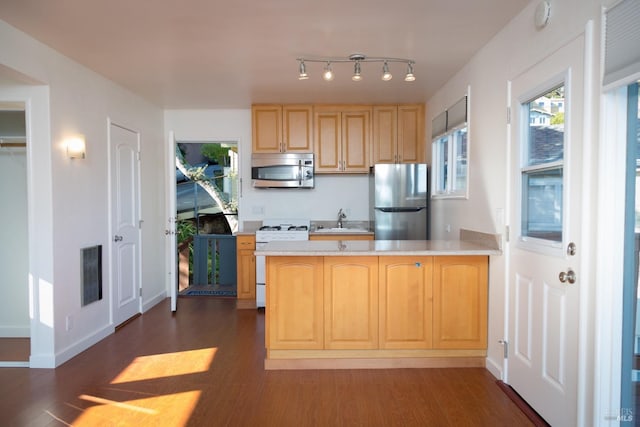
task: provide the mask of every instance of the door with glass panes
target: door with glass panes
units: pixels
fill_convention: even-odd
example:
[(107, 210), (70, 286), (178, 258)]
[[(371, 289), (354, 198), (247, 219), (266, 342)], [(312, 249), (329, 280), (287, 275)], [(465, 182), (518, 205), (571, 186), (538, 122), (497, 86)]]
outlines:
[(582, 195), (583, 73), (584, 37), (579, 37), (510, 81), (510, 165), (508, 266), (508, 352), (506, 381), (544, 418), (552, 425), (577, 425), (577, 384), (580, 289), (580, 238)]

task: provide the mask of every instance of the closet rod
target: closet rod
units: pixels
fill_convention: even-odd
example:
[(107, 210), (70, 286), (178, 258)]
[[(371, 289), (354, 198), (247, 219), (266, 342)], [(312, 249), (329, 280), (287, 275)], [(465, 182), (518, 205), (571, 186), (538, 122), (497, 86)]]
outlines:
[(4, 142), (0, 140), (0, 148), (9, 147), (26, 147), (26, 143), (10, 142)]

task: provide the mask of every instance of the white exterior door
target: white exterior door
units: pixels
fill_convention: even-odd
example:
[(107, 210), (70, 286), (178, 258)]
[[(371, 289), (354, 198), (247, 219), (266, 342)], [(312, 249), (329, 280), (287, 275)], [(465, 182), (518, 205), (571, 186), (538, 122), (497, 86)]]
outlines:
[[(582, 146), (584, 97), (583, 57), (585, 49), (582, 35), (510, 81), (510, 159), (509, 220), (510, 236), (506, 252), (509, 301), (508, 310), (508, 357), (506, 365), (506, 382), (520, 394), (546, 421), (555, 426), (577, 426), (579, 309), (581, 288), (580, 273), (582, 192)], [(569, 245), (576, 248), (572, 255)]]
[(177, 219), (176, 198), (176, 145), (174, 133), (170, 131), (167, 144), (168, 150), (166, 158), (166, 176), (168, 180), (167, 191), (168, 191), (167, 204), (167, 219), (165, 231), (166, 239), (167, 269), (167, 276), (170, 299), (170, 310), (173, 312), (177, 311), (178, 282), (177, 269), (177, 247), (176, 224)]
[(109, 129), (111, 184), (111, 253), (113, 313), (113, 324), (118, 325), (141, 312), (140, 245), (140, 202), (139, 179), (139, 134), (110, 122)]

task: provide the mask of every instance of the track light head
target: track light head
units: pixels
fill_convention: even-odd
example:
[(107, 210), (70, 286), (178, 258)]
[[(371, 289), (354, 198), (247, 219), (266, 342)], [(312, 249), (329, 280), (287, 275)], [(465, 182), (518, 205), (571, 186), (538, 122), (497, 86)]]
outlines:
[(407, 72), (404, 80), (408, 82), (412, 82), (415, 81), (415, 76), (413, 73), (413, 64), (411, 61), (409, 64), (408, 62)]
[(299, 64), (299, 74), (298, 79), (301, 80), (306, 80), (309, 78), (307, 73), (305, 64), (303, 60), (301, 60)]
[(329, 81), (333, 80), (334, 76), (333, 72), (331, 68), (331, 63), (329, 62), (327, 62), (326, 66), (325, 66), (323, 74), (323, 78), (325, 81)]
[(390, 81), (392, 78), (392, 74), (390, 73), (387, 61), (384, 61), (383, 68), (382, 80), (385, 81)]
[(361, 71), (360, 61), (356, 61), (354, 67), (354, 73), (352, 77), (352, 80), (355, 81), (360, 81), (362, 80)]

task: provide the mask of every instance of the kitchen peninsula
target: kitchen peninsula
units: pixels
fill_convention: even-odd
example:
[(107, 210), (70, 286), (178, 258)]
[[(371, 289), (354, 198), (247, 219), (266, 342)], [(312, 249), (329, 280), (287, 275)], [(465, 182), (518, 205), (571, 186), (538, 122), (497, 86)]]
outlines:
[(459, 241), (314, 240), (293, 242), (271, 242), (254, 254), (266, 256), (266, 293), (265, 321), (266, 369), (400, 368), (405, 367), (483, 367), (487, 345), (487, 300), (489, 255), (500, 255), (499, 236), (463, 231)]

